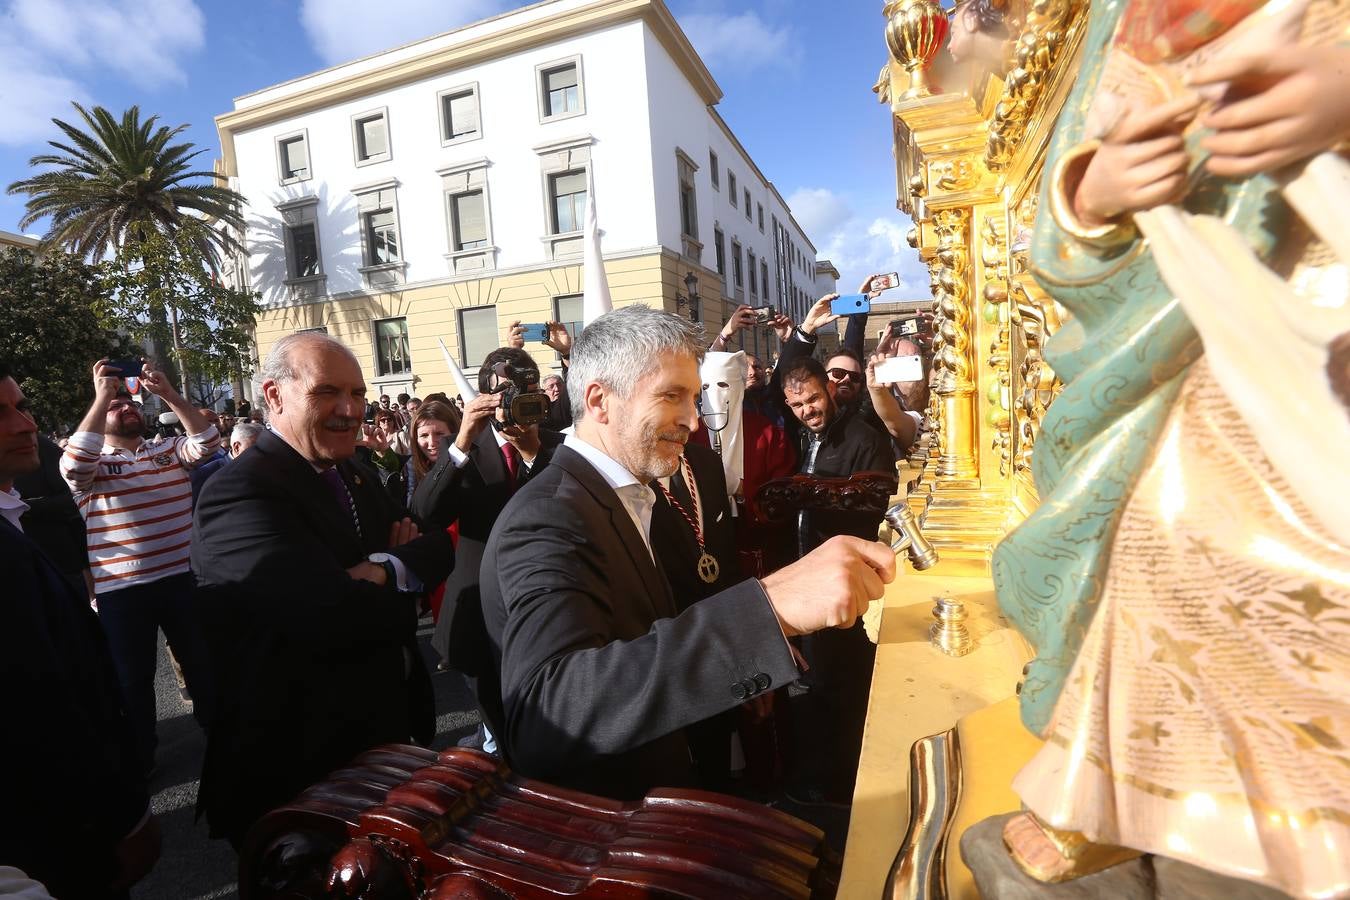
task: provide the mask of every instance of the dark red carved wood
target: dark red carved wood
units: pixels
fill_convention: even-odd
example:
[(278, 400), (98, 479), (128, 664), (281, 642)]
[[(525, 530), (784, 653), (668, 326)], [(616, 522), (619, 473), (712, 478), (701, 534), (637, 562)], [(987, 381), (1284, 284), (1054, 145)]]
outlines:
[(844, 478), (826, 478), (804, 475), (798, 475), (772, 481), (763, 485), (756, 496), (756, 502), (763, 516), (772, 521), (779, 521), (802, 509), (842, 511), (885, 511), (890, 497), (896, 493), (898, 482), (896, 475), (877, 472), (863, 472)]
[(239, 860), (241, 900), (297, 898), (480, 900), (564, 898), (805, 898), (834, 896), (839, 867), (817, 828), (776, 810), (724, 795), (688, 790), (655, 790), (640, 802), (626, 803), (567, 790), (513, 775), (499, 760), (478, 751), (456, 748), (439, 753), (411, 746), (393, 745), (372, 750), (262, 819), (250, 833)]

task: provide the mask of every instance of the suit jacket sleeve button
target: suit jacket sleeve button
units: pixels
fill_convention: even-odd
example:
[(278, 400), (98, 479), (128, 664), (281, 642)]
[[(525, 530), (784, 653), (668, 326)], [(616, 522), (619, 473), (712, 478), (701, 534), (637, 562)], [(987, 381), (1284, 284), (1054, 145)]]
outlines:
[(731, 685), (731, 693), (736, 700), (746, 700), (750, 693), (747, 689), (744, 682), (736, 682)]
[(757, 673), (753, 679), (755, 687), (760, 691), (767, 690), (771, 685), (771, 678), (765, 673)]

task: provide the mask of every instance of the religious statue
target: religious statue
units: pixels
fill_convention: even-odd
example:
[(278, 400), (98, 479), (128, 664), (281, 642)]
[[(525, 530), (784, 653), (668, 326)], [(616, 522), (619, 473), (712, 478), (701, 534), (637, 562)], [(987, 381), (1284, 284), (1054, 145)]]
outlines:
[(1350, 394), (1346, 383), (1350, 320), (1350, 167), (1331, 150), (1350, 135), (1350, 13), (1342, 3), (1301, 0), (1108, 0), (1092, 3), (1078, 79), (1066, 103), (1048, 154), (1030, 260), (1033, 277), (1073, 316), (1049, 342), (1044, 355), (1066, 386), (1045, 415), (1032, 463), (1041, 504), (995, 551), (994, 575), (1002, 608), (1037, 649), (1020, 690), (1023, 722), (1046, 743), (1013, 784), (1030, 813), (1010, 821), (1004, 840), (1023, 869), (1047, 882), (1070, 878), (1146, 851), (1307, 898), (1350, 892)]
[(957, 64), (973, 66), (977, 71), (990, 71), (1001, 75), (1007, 67), (1009, 30), (1006, 21), (1008, 0), (966, 0), (953, 11), (947, 51)]

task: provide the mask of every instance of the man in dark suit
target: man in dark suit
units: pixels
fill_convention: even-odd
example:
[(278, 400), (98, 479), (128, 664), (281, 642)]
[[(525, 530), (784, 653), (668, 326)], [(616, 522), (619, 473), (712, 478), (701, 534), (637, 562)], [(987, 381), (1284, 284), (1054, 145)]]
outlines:
[(651, 552), (650, 525), (655, 498), (649, 482), (673, 475), (697, 417), (695, 402), (702, 388), (697, 363), (705, 343), (701, 330), (685, 319), (635, 304), (607, 314), (589, 325), (575, 343), (568, 380), (576, 428), (545, 470), (514, 496), (497, 522), (480, 570), (485, 621), (501, 674), (504, 718), (499, 740), (509, 762), (522, 774), (613, 797), (634, 798), (659, 785), (688, 784), (693, 780), (685, 728), (798, 677), (785, 637), (852, 623), (895, 574), (895, 556), (886, 546), (843, 536), (761, 582), (748, 580), (681, 610)]
[(215, 835), (228, 837), (238, 847), (252, 821), (367, 748), (385, 742), (431, 739), (434, 729), (431, 687), (415, 643), (418, 592), (446, 577), (453, 558), (449, 537), (441, 530), (423, 536), (383, 490), (376, 474), (352, 460), (365, 404), (365, 385), (357, 359), (339, 342), (320, 333), (297, 333), (276, 342), (263, 365), (263, 390), (273, 430), (207, 482), (196, 508), (192, 558), (212, 661), (222, 690), (219, 713), (211, 724), (198, 801)]
[[(522, 348), (502, 347), (486, 355), (478, 376), (480, 396), (467, 403), (456, 439), (443, 438), (436, 464), (418, 484), (412, 503), (413, 513), (429, 528), (442, 530), (459, 521), (455, 570), (447, 581), (444, 604), (431, 642), (447, 665), (464, 675), (481, 702), (486, 720), (494, 726), (500, 719), (498, 680), (484, 630), (479, 591), (479, 568), (491, 529), (512, 495), (547, 465), (555, 449), (563, 443), (562, 435), (535, 425), (506, 424), (500, 394), (494, 392), (494, 367), (503, 361), (518, 369), (538, 370), (532, 358)], [(480, 690), (479, 679), (488, 681)]]
[(63, 572), (25, 531), (28, 506), (13, 488), (16, 477), (32, 475), (39, 467), (37, 429), (18, 384), (0, 362), (0, 559), (4, 559), (5, 590), (0, 594), (0, 709), (4, 709), (6, 738), (0, 742), (0, 796), (4, 797), (0, 826), (0, 865), (18, 868), (63, 900), (98, 900), (123, 896), (126, 888), (147, 873), (159, 855), (159, 829), (149, 810), (149, 798), (108, 647), (82, 577)]

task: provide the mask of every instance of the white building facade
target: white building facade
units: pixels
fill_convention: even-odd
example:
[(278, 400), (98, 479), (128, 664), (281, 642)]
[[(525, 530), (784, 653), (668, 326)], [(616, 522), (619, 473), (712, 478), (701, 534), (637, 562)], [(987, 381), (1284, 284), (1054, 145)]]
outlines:
[[(644, 302), (701, 319), (713, 335), (738, 302), (781, 308), (798, 318), (818, 291), (814, 245), (715, 109), (720, 90), (661, 0), (553, 0), (246, 95), (217, 120), (223, 151), (219, 170), (247, 199), (246, 264), (239, 266), (266, 306), (257, 323), (258, 351), (295, 330), (324, 329), (352, 347), (379, 393), (453, 391), (438, 343), (441, 339), (467, 371), (503, 342), (511, 322), (579, 321), (583, 216), (587, 192), (593, 187), (614, 304)], [(763, 330), (746, 335), (746, 348), (768, 352), (773, 339)], [(558, 364), (552, 350), (527, 345), (542, 366)]]

